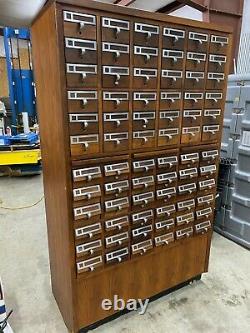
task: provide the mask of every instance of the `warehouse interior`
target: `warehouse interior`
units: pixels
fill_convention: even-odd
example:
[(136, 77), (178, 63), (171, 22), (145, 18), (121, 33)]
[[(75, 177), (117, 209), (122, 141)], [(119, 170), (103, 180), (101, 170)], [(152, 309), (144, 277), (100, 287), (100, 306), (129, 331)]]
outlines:
[[(250, 0), (105, 0), (26, 0), (0, 1), (0, 333), (62, 333), (66, 332), (129, 333), (202, 332), (248, 332), (250, 325), (250, 170), (250, 103), (249, 99), (250, 79)], [(137, 310), (128, 312), (125, 308), (103, 310), (103, 300), (113, 300), (116, 295), (125, 303), (135, 299)], [(171, 131), (164, 144), (159, 134), (179, 126), (176, 142)], [(128, 130), (126, 146), (120, 136), (107, 145), (108, 138)], [(140, 300), (150, 300), (143, 316), (138, 312)], [(90, 231), (83, 237), (84, 229), (100, 224), (100, 232)], [(175, 155), (176, 159), (160, 169), (160, 160), (171, 159)], [(158, 216), (159, 209), (172, 208), (163, 218)], [(126, 197), (127, 201), (113, 209), (113, 203)], [(113, 225), (126, 216), (128, 225)], [(188, 189), (184, 195), (183, 188), (195, 183), (195, 190)], [(98, 249), (83, 250), (98, 241)], [(161, 115), (171, 113), (166, 122), (161, 122)], [(173, 109), (177, 92), (181, 102)], [(164, 104), (164, 94), (170, 94), (169, 103)], [(159, 196), (172, 189), (174, 194), (168, 192), (165, 200)], [(198, 95), (202, 92), (205, 104), (200, 103)], [(160, 181), (163, 170), (168, 182)], [(213, 127), (208, 136), (202, 132)], [(178, 75), (181, 71), (181, 82), (178, 86)], [(213, 178), (214, 183), (202, 189)], [(204, 60), (194, 58), (205, 54)], [(126, 112), (128, 118), (118, 118)], [(149, 219), (145, 212), (153, 212)], [(166, 221), (169, 225), (160, 231)], [(186, 114), (193, 119), (186, 121)], [(117, 240), (120, 235), (128, 238)], [(165, 42), (170, 37), (175, 41)], [(112, 190), (119, 183), (120, 188)]]

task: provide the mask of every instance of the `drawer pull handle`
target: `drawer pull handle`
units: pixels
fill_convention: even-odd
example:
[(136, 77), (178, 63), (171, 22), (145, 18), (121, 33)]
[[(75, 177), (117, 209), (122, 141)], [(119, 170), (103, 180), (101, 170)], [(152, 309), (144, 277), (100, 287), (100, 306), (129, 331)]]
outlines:
[(121, 227), (123, 226), (119, 225), (117, 226), (118, 230), (121, 230), (123, 228)]
[(91, 181), (92, 180), (92, 176), (91, 175), (87, 175), (87, 181)]
[(122, 241), (120, 239), (118, 242), (119, 245), (122, 245)]
[(83, 127), (85, 130), (88, 126), (88, 123), (89, 122), (85, 121), (83, 123)]
[(92, 214), (89, 212), (87, 213), (86, 214), (88, 219), (91, 218)]
[(148, 188), (148, 183), (144, 183), (144, 188)]
[(149, 40), (150, 39), (152, 35), (151, 32), (147, 32), (146, 39)]
[(149, 103), (150, 102), (146, 99), (145, 99), (142, 101), (146, 104), (144, 105), (148, 105)]
[(115, 30), (115, 38), (118, 38), (118, 34), (119, 35), (121, 31), (120, 27), (116, 27)]
[(121, 211), (122, 210), (122, 206), (119, 205), (117, 208), (118, 211)]
[(87, 76), (87, 74), (85, 73), (81, 73), (82, 77), (82, 80), (85, 80)]
[(122, 261), (121, 257), (118, 257), (117, 259), (119, 263)]
[(121, 123), (120, 120), (116, 120), (116, 126), (119, 127)]
[(93, 233), (89, 233), (89, 238), (92, 238), (93, 237)]
[(87, 150), (89, 147), (89, 143), (85, 142), (83, 144), (85, 150)]
[(85, 107), (87, 105), (88, 101), (87, 99), (83, 99), (82, 102), (83, 103), (83, 107)]
[(120, 52), (119, 51), (115, 51), (114, 56), (116, 60), (120, 57)]
[(196, 134), (197, 133), (191, 132), (188, 134), (194, 137)]
[(148, 54), (146, 54), (145, 57), (145, 62), (147, 63), (151, 58), (152, 57)]
[(120, 84), (119, 83), (120, 78), (121, 78), (119, 74), (116, 74), (115, 86), (116, 85)]
[(116, 139), (115, 143), (118, 145), (120, 145), (120, 140), (118, 139)]
[(174, 137), (172, 135), (168, 134), (165, 136), (169, 139), (172, 139)]
[(91, 255), (95, 252), (93, 251), (95, 250), (91, 249), (89, 251)]
[(117, 107), (118, 106), (122, 103), (121, 102), (119, 99), (117, 99), (114, 101)]
[(150, 78), (149, 76), (145, 76), (145, 84), (147, 84), (149, 82)]
[(144, 143), (147, 143), (148, 142), (148, 138), (147, 137), (143, 137)]
[(92, 272), (94, 271), (94, 267), (92, 265), (90, 268), (91, 273)]
[(86, 49), (85, 48), (81, 48), (80, 50), (81, 56), (84, 56), (86, 52)]

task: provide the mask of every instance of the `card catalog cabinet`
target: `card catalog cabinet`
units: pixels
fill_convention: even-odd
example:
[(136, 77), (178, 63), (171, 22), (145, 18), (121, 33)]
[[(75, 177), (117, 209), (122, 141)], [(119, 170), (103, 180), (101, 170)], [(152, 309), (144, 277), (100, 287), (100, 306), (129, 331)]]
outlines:
[(178, 285), (207, 271), (213, 220), (221, 136), (231, 40), (231, 31), (213, 25), (89, 1), (70, 1), (62, 0), (49, 2), (35, 20), (32, 27), (32, 36), (43, 161), (46, 208), (53, 292), (68, 329), (74, 332), (83, 330), (114, 314), (114, 310), (104, 311), (101, 306), (102, 300), (117, 295), (125, 300), (151, 297)]

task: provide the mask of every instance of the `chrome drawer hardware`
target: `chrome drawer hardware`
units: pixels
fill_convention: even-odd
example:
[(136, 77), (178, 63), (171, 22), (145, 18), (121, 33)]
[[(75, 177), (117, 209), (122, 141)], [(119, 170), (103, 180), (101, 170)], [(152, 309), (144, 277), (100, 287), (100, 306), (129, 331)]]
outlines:
[(201, 117), (202, 113), (202, 110), (184, 110), (183, 117), (186, 118), (191, 118), (195, 120), (197, 120), (198, 117)]
[(194, 221), (194, 213), (192, 213), (194, 212), (183, 215), (177, 216), (176, 220), (177, 222), (177, 226), (178, 224), (182, 224), (184, 223), (188, 224)]
[(206, 218), (210, 217), (208, 216), (212, 214), (212, 212), (213, 212), (211, 207), (208, 207), (208, 208), (196, 211), (197, 218), (201, 218), (205, 216)]
[(160, 113), (160, 119), (167, 119), (172, 122), (175, 121), (173, 120), (179, 118), (180, 114), (180, 111), (163, 111), (161, 112)]
[(128, 113), (126, 112), (122, 113), (104, 113), (104, 122), (115, 122), (117, 127), (119, 127), (123, 121), (128, 121), (129, 117)]
[(168, 230), (172, 227), (174, 227), (175, 223), (174, 219), (172, 218), (173, 219), (169, 219), (162, 221), (156, 222), (155, 225), (156, 230), (159, 230), (165, 228)]
[(124, 31), (128, 31), (129, 29), (129, 22), (127, 21), (110, 18), (104, 17), (102, 19), (102, 26), (106, 28), (109, 28), (114, 29), (115, 33), (115, 37), (118, 37), (122, 30)]
[(215, 158), (219, 156), (219, 154), (218, 150), (212, 150), (210, 151), (203, 151), (202, 154), (202, 158), (206, 160), (209, 159), (213, 159), (211, 160), (217, 159)]
[(218, 63), (221, 67), (223, 63), (226, 63), (227, 59), (227, 57), (222, 55), (210, 54), (209, 57), (209, 61), (213, 63)]
[(195, 207), (195, 200), (193, 199), (189, 199), (191, 200), (182, 201), (177, 203), (178, 210), (183, 210), (187, 209), (190, 210)]
[(103, 74), (106, 75), (111, 75), (116, 77), (115, 84), (116, 85), (118, 85), (121, 78), (121, 76), (128, 76), (129, 74), (129, 67), (125, 67), (111, 66), (103, 66)]
[(89, 144), (94, 143), (98, 143), (99, 141), (99, 136), (97, 135), (81, 135), (77, 136), (71, 136), (70, 139), (71, 144), (83, 144), (85, 150), (87, 150), (89, 148)]
[(78, 13), (67, 11), (63, 11), (64, 21), (68, 22), (77, 23), (79, 24), (80, 32), (87, 25), (92, 25), (96, 26), (96, 17), (93, 15)]
[(160, 216), (165, 215), (170, 216), (171, 214), (176, 212), (176, 209), (174, 204), (170, 205), (157, 208), (156, 209), (157, 216)]
[(124, 133), (112, 133), (104, 134), (104, 141), (109, 142), (113, 142), (117, 145), (121, 144), (121, 141), (124, 140), (128, 140), (128, 133), (126, 132), (122, 132)]
[(198, 172), (197, 168), (190, 168), (188, 169), (181, 170), (179, 171), (180, 177), (180, 179), (186, 179), (184, 178), (189, 177), (191, 178), (196, 177), (198, 176)]
[(87, 75), (96, 75), (97, 73), (97, 65), (87, 65), (77, 64), (67, 63), (66, 65), (66, 69), (67, 73), (72, 74), (81, 74), (82, 78), (82, 80), (86, 79)]
[(136, 178), (132, 179), (132, 183), (134, 187), (139, 187), (137, 186), (143, 185), (145, 189), (146, 188), (151, 185), (151, 186), (154, 185), (154, 176), (148, 176), (144, 177)]
[(157, 69), (146, 69), (138, 68), (134, 68), (134, 76), (137, 77), (142, 77), (144, 78), (146, 83), (149, 82), (150, 78), (158, 77), (157, 76)]
[(81, 218), (79, 217), (86, 218), (90, 219), (92, 216), (101, 214), (101, 207), (100, 203), (99, 203), (91, 205), (82, 207), (74, 208), (74, 217), (77, 218)]
[(185, 31), (183, 30), (175, 29), (171, 28), (167, 28), (167, 27), (163, 29), (163, 36), (169, 37), (175, 39), (173, 40), (178, 41), (180, 39), (184, 39), (185, 37)]
[(85, 130), (88, 127), (89, 123), (98, 123), (98, 114), (89, 113), (85, 114), (87, 113), (83, 114), (70, 114), (69, 117), (70, 123), (82, 123)]
[(179, 51), (163, 49), (162, 52), (162, 57), (164, 58), (168, 58), (172, 59), (175, 63), (179, 60), (177, 59), (183, 59), (184, 57), (184, 53), (183, 51)]
[(193, 235), (193, 227), (188, 227), (190, 228), (186, 228), (179, 230), (176, 231), (176, 238), (178, 239), (183, 237), (187, 237), (187, 238)]
[(103, 92), (103, 100), (106, 101), (113, 101), (116, 105), (116, 106), (120, 105), (122, 101), (128, 101), (129, 97), (129, 93), (127, 92)]
[(128, 248), (122, 248), (124, 249), (120, 249), (113, 252), (109, 253), (106, 254), (106, 262), (111, 262), (109, 261), (118, 260), (116, 261), (121, 262), (123, 257), (126, 257), (129, 253)]
[(132, 214), (132, 219), (133, 223), (135, 223), (141, 221), (142, 221), (141, 224), (142, 226), (145, 223), (149, 222), (148, 221), (153, 219), (154, 213), (153, 215), (153, 210), (146, 210), (148, 211), (139, 212), (141, 213)]
[(95, 51), (97, 50), (97, 46), (96, 41), (87, 40), (71, 38), (65, 38), (65, 40), (66, 48), (77, 49), (79, 49), (81, 53), (82, 56), (84, 56), (87, 50), (88, 51)]
[(222, 47), (228, 44), (229, 40), (228, 37), (213, 35), (211, 35), (211, 43), (220, 44)]
[(220, 126), (218, 125), (210, 125), (208, 126), (203, 126), (203, 132), (208, 133), (210, 133), (214, 135), (217, 133), (215, 132), (219, 132)]
[(107, 42), (103, 42), (102, 45), (102, 50), (103, 52), (107, 52), (114, 53), (115, 58), (117, 59), (121, 56), (121, 52), (123, 54), (128, 54), (129, 52), (129, 45), (123, 44), (111, 43)]
[(150, 240), (148, 240), (135, 244), (134, 243), (131, 247), (132, 249), (132, 253), (134, 254), (139, 252), (142, 255), (148, 250), (152, 248), (153, 246), (151, 238)]
[(158, 56), (158, 48), (147, 47), (139, 46), (134, 46), (134, 54), (137, 55), (141, 55), (145, 57), (145, 62), (147, 62), (152, 58), (150, 57), (154, 57)]
[(170, 183), (171, 183), (176, 180), (177, 180), (177, 173), (175, 172), (169, 172), (171, 173), (159, 174), (157, 175), (157, 179), (158, 183), (160, 183), (168, 181)]
[(99, 196), (95, 194), (100, 194), (101, 196), (101, 190), (100, 185), (94, 185), (92, 186), (79, 188), (73, 189), (73, 197), (76, 199), (80, 197), (86, 197), (87, 199), (91, 199), (93, 197)]
[(201, 190), (206, 189), (206, 188), (211, 189), (215, 187), (215, 179), (208, 179), (210, 180), (201, 181), (199, 182), (199, 186)]
[(200, 133), (200, 127), (198, 126), (194, 126), (196, 127), (183, 127), (182, 130), (182, 134), (187, 134), (193, 136), (194, 136), (198, 133)]
[(154, 200), (154, 193), (152, 192), (148, 192), (146, 193), (139, 194), (137, 195), (133, 195), (133, 203), (136, 205), (142, 204), (143, 206), (148, 204), (150, 202)]
[(150, 93), (134, 92), (133, 99), (135, 101), (142, 101), (146, 104), (144, 105), (148, 105), (150, 101), (156, 101), (156, 93)]
[(123, 209), (124, 208), (129, 207), (129, 201), (128, 197), (124, 197), (122, 198), (106, 201), (105, 202), (105, 207), (107, 212), (115, 210), (119, 211)]
[(129, 182), (128, 180), (124, 180), (124, 181), (109, 183), (105, 184), (105, 189), (106, 193), (112, 192), (114, 191), (118, 193), (118, 194), (123, 192), (124, 191), (129, 189)]
[(83, 244), (76, 246), (76, 253), (79, 254), (86, 253), (91, 255), (96, 251), (93, 251), (102, 247), (102, 242), (101, 240), (97, 240), (95, 241), (94, 241)]
[(100, 167), (93, 167), (89, 168), (86, 168), (73, 170), (73, 180), (76, 181), (80, 181), (83, 179), (89, 181), (90, 181), (95, 178), (100, 178), (101, 176), (101, 171)]
[(155, 112), (134, 112), (133, 115), (133, 120), (136, 121), (143, 121), (143, 128), (146, 128), (150, 120), (154, 120), (155, 118)]
[(71, 100), (78, 100), (82, 101), (83, 107), (84, 108), (87, 104), (89, 100), (97, 100), (97, 92), (95, 91), (68, 91), (68, 99)]
[(148, 233), (152, 232), (152, 225), (148, 225), (150, 226), (145, 226), (135, 229), (132, 230), (132, 235), (133, 237), (137, 237), (143, 235), (144, 237), (148, 236)]
[(203, 98), (203, 93), (185, 93), (185, 100), (190, 100), (196, 103), (200, 100), (204, 99)]
[(124, 163), (119, 163), (107, 165), (104, 166), (105, 176), (110, 176), (114, 175), (118, 176), (125, 173), (129, 173), (129, 166), (128, 162), (122, 162)]
[(192, 79), (196, 81), (198, 83), (199, 81), (204, 79), (204, 72), (198, 72), (186, 71), (186, 79)]
[(189, 183), (191, 184), (187, 184), (178, 186), (178, 189), (180, 194), (189, 193), (191, 194), (192, 192), (196, 191), (196, 184), (194, 183)]
[(117, 228), (119, 230), (120, 230), (124, 227), (129, 225), (129, 220), (128, 216), (124, 216), (122, 217), (121, 217), (105, 221), (105, 225), (106, 229), (110, 229)]
[(168, 100), (172, 102), (173, 104), (176, 101), (181, 99), (181, 93), (179, 92), (170, 92), (172, 93), (165, 92), (161, 92), (161, 99), (164, 100)]
[(106, 246), (110, 246), (115, 244), (118, 245), (122, 245), (123, 241), (128, 240), (129, 236), (128, 232), (123, 232), (125, 233), (116, 234), (112, 236), (108, 237), (105, 238)]
[(170, 199), (171, 197), (176, 195), (176, 188), (174, 187), (170, 187), (172, 188), (167, 188), (161, 189), (156, 191), (157, 195), (157, 199), (161, 199), (167, 197), (167, 199)]
[(148, 39), (154, 36), (151, 35), (159, 35), (159, 27), (154, 25), (150, 25), (142, 23), (135, 23), (134, 26), (134, 31), (139, 33), (143, 33), (146, 34), (146, 38)]
[(144, 142), (147, 143), (149, 138), (154, 138), (155, 136), (155, 131), (153, 130), (149, 130), (151, 131), (141, 131), (133, 132), (133, 139), (143, 139)]
[(187, 154), (182, 154), (181, 156), (181, 160), (182, 164), (184, 162), (189, 162), (194, 163), (198, 161), (199, 161), (199, 154), (197, 153), (191, 153)]
[(201, 223), (195, 225), (195, 231), (198, 233), (207, 232), (211, 227), (211, 223), (208, 219), (208, 221), (205, 221)]
[(217, 103), (218, 101), (222, 99), (222, 93), (206, 93), (206, 99), (208, 100), (212, 100)]
[(167, 245), (172, 242), (174, 241), (174, 233), (170, 233), (156, 237), (155, 238), (155, 245), (158, 246), (166, 244)]
[(210, 195), (198, 197), (197, 200), (198, 204), (209, 204), (207, 205), (211, 204), (212, 201), (213, 203), (214, 197), (214, 196), (215, 195), (211, 194)]
[(200, 171), (201, 175), (206, 174), (211, 174), (215, 173), (217, 169), (216, 166), (217, 165), (210, 165), (206, 166), (200, 167)]
[(206, 34), (199, 33), (193, 32), (189, 32), (189, 39), (194, 41), (198, 41), (200, 43), (198, 44), (203, 44), (203, 43), (208, 41), (208, 35)]
[(168, 157), (162, 157), (158, 158), (158, 163), (159, 167), (162, 166), (167, 166), (171, 167), (175, 165), (177, 165), (178, 161), (177, 156), (172, 156)]
[(149, 159), (151, 160), (147, 160), (137, 161), (133, 162), (133, 168), (135, 172), (140, 171), (149, 171), (150, 169), (154, 169), (155, 165), (155, 163), (154, 159)]
[(214, 80), (218, 82), (219, 84), (222, 81), (224, 81), (225, 77), (224, 73), (215, 73), (209, 72), (208, 75), (208, 80)]
[(97, 233), (101, 233), (102, 228), (100, 223), (96, 223), (96, 224), (89, 225), (84, 227), (75, 229), (75, 235), (78, 239), (78, 237), (89, 236), (87, 237), (91, 238)]
[(204, 53), (188, 52), (187, 53), (187, 58), (188, 60), (192, 60), (197, 62), (199, 65), (201, 62), (205, 62), (206, 60), (206, 54)]
[(204, 116), (207, 117), (213, 117), (211, 118), (215, 119), (219, 116), (221, 115), (221, 109), (205, 109), (204, 112)]
[(179, 128), (171, 128), (169, 129), (163, 129), (159, 130), (159, 137), (166, 137), (170, 140), (174, 138), (172, 137), (175, 136), (179, 134)]
[(162, 77), (165, 78), (169, 78), (176, 82), (178, 80), (176, 79), (181, 79), (182, 77), (182, 71), (170, 70), (162, 70)]
[(100, 265), (103, 261), (102, 260), (102, 256), (98, 256), (98, 257), (88, 259), (84, 261), (78, 262), (77, 265), (77, 271), (79, 272), (88, 270), (93, 271), (94, 271), (95, 267)]

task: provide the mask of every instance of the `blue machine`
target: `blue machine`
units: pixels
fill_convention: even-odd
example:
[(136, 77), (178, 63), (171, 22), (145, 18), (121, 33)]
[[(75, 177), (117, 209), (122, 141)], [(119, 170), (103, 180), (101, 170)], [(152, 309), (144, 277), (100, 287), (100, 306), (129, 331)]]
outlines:
[[(33, 74), (31, 58), (31, 52), (30, 33), (28, 29), (17, 29), (6, 27), (4, 30), (4, 42), (6, 57), (7, 70), (9, 86), (9, 91), (12, 115), (12, 133), (15, 134), (22, 132), (22, 113), (28, 113), (29, 123), (30, 126), (37, 122), (36, 115), (35, 88), (33, 77)], [(20, 51), (20, 43), (26, 43), (29, 68), (22, 68), (19, 51)], [(16, 49), (17, 54), (14, 54)]]

